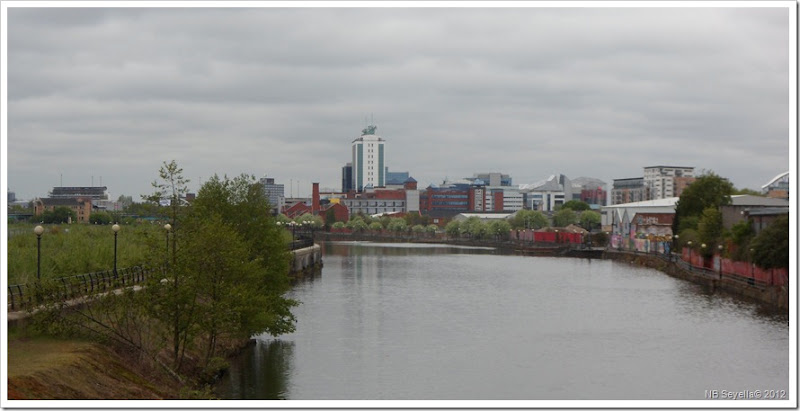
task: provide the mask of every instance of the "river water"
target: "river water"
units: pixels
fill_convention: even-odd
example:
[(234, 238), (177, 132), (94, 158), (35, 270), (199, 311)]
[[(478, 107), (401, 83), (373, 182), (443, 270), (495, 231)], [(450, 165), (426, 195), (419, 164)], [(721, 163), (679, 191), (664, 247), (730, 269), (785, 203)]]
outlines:
[(711, 293), (698, 286), (649, 269), (613, 261), (566, 258), (502, 255), (491, 249), (412, 244), (328, 243), (323, 244), (324, 267), (320, 276), (297, 284), (290, 295), (303, 303), (294, 310), (298, 320), (296, 332), (276, 338), (266, 335), (259, 336), (255, 345), (239, 356), (218, 386), (218, 395), (226, 399), (386, 400), (703, 400), (711, 391), (784, 390), (784, 400), (789, 396), (789, 325), (787, 316), (762, 313), (756, 305)]

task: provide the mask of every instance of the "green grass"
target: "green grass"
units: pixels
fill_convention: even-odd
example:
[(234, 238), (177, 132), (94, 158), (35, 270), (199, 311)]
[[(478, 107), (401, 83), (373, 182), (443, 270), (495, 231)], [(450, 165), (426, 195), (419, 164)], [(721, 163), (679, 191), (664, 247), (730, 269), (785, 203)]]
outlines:
[[(102, 226), (82, 224), (45, 226), (45, 231), (41, 237), (41, 275), (43, 279), (69, 276), (114, 269), (114, 234), (109, 225)], [(117, 267), (122, 268), (140, 265), (156, 255), (166, 252), (166, 247), (164, 230), (158, 225), (145, 223), (133, 225), (123, 225), (117, 236)], [(25, 284), (35, 281), (37, 273), (37, 240), (33, 230), (34, 225), (15, 224), (16, 233), (8, 240), (8, 284)], [(27, 230), (18, 230), (24, 226)]]

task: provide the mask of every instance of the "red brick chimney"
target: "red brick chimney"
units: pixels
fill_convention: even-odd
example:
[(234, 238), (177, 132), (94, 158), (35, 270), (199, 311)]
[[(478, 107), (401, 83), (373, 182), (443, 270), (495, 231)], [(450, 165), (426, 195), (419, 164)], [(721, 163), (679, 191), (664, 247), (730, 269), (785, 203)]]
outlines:
[(319, 183), (314, 182), (316, 183), (312, 183), (313, 187), (312, 192), (312, 213), (313, 215), (317, 215), (319, 213), (320, 209), (320, 202)]

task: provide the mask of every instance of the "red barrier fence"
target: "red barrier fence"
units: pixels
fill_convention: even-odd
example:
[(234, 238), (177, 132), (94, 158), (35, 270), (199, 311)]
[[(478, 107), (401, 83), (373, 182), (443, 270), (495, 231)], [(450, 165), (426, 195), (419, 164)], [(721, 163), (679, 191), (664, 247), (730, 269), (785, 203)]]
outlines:
[(765, 269), (743, 261), (736, 261), (725, 258), (720, 259), (719, 255), (715, 255), (708, 259), (704, 259), (699, 252), (684, 248), (682, 252), (681, 258), (696, 267), (702, 267), (719, 272), (724, 276), (736, 276), (751, 279), (756, 282), (768, 285), (786, 286), (789, 282), (787, 268), (783, 268)]

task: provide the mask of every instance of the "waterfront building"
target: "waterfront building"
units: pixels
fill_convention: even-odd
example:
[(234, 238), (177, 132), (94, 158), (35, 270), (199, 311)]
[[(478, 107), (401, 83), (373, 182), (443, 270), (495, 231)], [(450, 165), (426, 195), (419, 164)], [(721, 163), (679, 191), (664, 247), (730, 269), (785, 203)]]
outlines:
[(649, 199), (649, 189), (644, 183), (644, 178), (640, 177), (636, 177), (634, 178), (614, 179), (611, 192), (611, 205), (615, 205), (645, 201)]
[(788, 199), (790, 190), (789, 171), (778, 175), (771, 180), (766, 184), (762, 186), (762, 193), (769, 197), (778, 198), (783, 198)]
[(362, 192), (367, 187), (385, 187), (385, 140), (379, 136), (375, 135), (377, 127), (373, 124), (362, 130), (362, 136), (352, 141), (352, 165), (353, 189), (358, 192)]
[(676, 204), (680, 197), (672, 197), (663, 199), (634, 202), (601, 207), (601, 221), (604, 229), (611, 234), (611, 246), (615, 248), (634, 249), (642, 252), (649, 248), (649, 243), (637, 241), (637, 234), (648, 234), (647, 227), (652, 226), (659, 226), (659, 235), (672, 236), (671, 224), (667, 232), (664, 228), (667, 217), (659, 217), (655, 222), (651, 219), (646, 221), (637, 218), (638, 215), (655, 215), (670, 214), (674, 217)]
[(477, 180), (481, 180), (487, 185), (491, 187), (508, 187), (512, 186), (512, 178), (508, 174), (504, 174), (497, 172), (491, 172), (489, 173), (477, 173), (471, 178), (466, 179), (472, 181)]
[(776, 209), (785, 209), (787, 213), (789, 209), (789, 199), (775, 198), (747, 195), (731, 195), (731, 204), (719, 206), (723, 221), (723, 227), (729, 230), (732, 226), (741, 221), (746, 219), (755, 212), (757, 214), (756, 210), (767, 209), (765, 208)]
[(573, 200), (579, 200), (591, 205), (596, 205), (603, 206), (607, 205), (607, 198), (606, 183), (603, 181), (595, 178), (587, 177), (580, 177), (572, 180), (572, 184)]
[(91, 198), (62, 197), (60, 198), (38, 198), (33, 201), (34, 209), (34, 215), (38, 216), (47, 211), (54, 211), (55, 208), (60, 207), (66, 207), (75, 212), (77, 221), (85, 223), (88, 222), (92, 211), (92, 202)]
[[(644, 184), (648, 189), (648, 199), (653, 200), (680, 196), (682, 189), (689, 185), (694, 179), (693, 175), (694, 167), (674, 166), (650, 166), (644, 168)], [(677, 182), (676, 183), (676, 179), (681, 179)]]
[(352, 163), (347, 162), (345, 166), (342, 167), (342, 193), (346, 193), (353, 190), (353, 170)]
[(48, 194), (50, 198), (84, 198), (94, 200), (108, 200), (108, 194), (106, 193), (107, 187), (105, 186), (94, 186), (90, 187), (54, 187), (52, 191)]
[(524, 193), (527, 193), (525, 208), (546, 212), (551, 212), (573, 198), (572, 183), (564, 174), (550, 175), (547, 179), (536, 183), (520, 185), (519, 190)]
[(263, 187), (264, 192), (269, 201), (273, 211), (276, 212), (283, 209), (285, 202), (285, 189), (283, 184), (276, 184), (274, 178), (270, 178), (265, 176), (258, 181)]
[(410, 174), (408, 171), (404, 172), (390, 172), (388, 166), (385, 171), (386, 176), (386, 180), (385, 184), (387, 187), (392, 186), (402, 186), (410, 176)]

